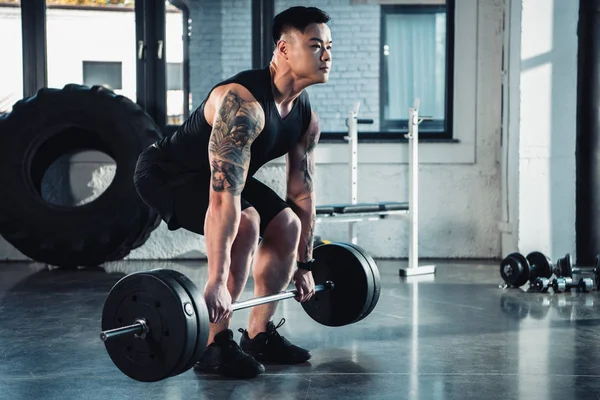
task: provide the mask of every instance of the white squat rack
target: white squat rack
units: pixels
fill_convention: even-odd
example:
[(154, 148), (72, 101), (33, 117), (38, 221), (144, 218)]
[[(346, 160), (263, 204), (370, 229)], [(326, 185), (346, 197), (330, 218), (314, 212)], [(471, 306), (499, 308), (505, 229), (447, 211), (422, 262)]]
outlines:
[(435, 273), (435, 265), (419, 265), (418, 244), (419, 244), (418, 195), (419, 189), (418, 126), (426, 117), (419, 118), (418, 112), (420, 103), (419, 99), (415, 99), (414, 107), (408, 109), (409, 115), (408, 134), (404, 136), (408, 139), (409, 191), (409, 202), (358, 203), (358, 123), (372, 123), (372, 120), (358, 120), (358, 114), (360, 103), (356, 104), (347, 121), (348, 135), (344, 138), (349, 142), (350, 160), (350, 176), (351, 190), (350, 203), (317, 206), (316, 222), (340, 222), (349, 223), (349, 239), (351, 243), (357, 244), (357, 235), (356, 222), (375, 221), (388, 218), (409, 218), (409, 235), (408, 268), (401, 268), (399, 272), (401, 276), (415, 276)]

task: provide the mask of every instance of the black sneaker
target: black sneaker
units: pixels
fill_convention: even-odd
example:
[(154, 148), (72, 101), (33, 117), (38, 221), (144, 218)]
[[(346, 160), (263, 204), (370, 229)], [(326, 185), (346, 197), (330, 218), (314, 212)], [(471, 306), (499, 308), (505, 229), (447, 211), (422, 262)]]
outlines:
[(214, 342), (208, 346), (194, 367), (196, 371), (208, 373), (216, 373), (228, 377), (244, 379), (253, 378), (265, 371), (264, 366), (258, 362), (252, 357), (244, 352), (233, 339), (233, 333), (229, 328), (215, 335)]
[(285, 319), (283, 318), (276, 327), (271, 320), (267, 326), (267, 331), (258, 334), (252, 339), (249, 338), (247, 330), (239, 329), (242, 334), (240, 345), (242, 350), (254, 357), (259, 362), (270, 364), (299, 364), (308, 361), (311, 357), (310, 352), (292, 344), (284, 337), (277, 332), (277, 329), (285, 323)]

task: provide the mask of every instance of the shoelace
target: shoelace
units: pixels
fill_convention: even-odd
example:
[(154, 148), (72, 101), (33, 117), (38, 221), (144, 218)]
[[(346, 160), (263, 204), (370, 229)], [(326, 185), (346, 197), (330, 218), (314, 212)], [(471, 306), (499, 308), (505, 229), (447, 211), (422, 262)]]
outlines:
[(280, 335), (277, 329), (281, 327), (285, 322), (285, 318), (282, 318), (279, 323), (275, 326), (273, 325), (269, 328), (267, 333), (269, 337), (269, 338), (265, 344), (269, 342), (270, 341), (272, 341), (279, 344), (284, 346), (288, 344), (289, 343), (285, 338), (284, 336)]
[(281, 336), (277, 331), (277, 329), (281, 327), (285, 322), (285, 318), (282, 318), (278, 324), (277, 326), (273, 326), (273, 327), (269, 329), (268, 333), (275, 336)]
[[(266, 334), (270, 338), (266, 340), (265, 344), (267, 343), (274, 338), (278, 340), (275, 340), (282, 343), (285, 343), (285, 337), (281, 335), (277, 331), (277, 329), (281, 327), (286, 321), (283, 317), (276, 326), (272, 325), (268, 328)], [(241, 328), (237, 330), (241, 333), (244, 333), (244, 329)]]

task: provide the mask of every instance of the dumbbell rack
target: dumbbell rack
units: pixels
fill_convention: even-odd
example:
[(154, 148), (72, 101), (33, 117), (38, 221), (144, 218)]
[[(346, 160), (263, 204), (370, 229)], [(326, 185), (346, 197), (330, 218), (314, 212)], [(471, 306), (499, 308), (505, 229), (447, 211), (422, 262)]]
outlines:
[[(596, 257), (595, 267), (593, 269), (585, 268), (573, 268), (570, 253), (558, 260), (555, 266), (551, 266), (551, 262), (549, 258), (540, 252), (535, 251), (530, 253), (526, 257), (519, 253), (512, 253), (503, 259), (500, 265), (500, 272), (504, 282), (500, 288), (516, 287), (520, 287), (524, 285), (529, 281), (531, 290), (539, 292), (547, 292), (550, 287), (558, 293), (574, 289), (585, 292), (593, 290), (600, 290), (600, 255)], [(594, 273), (594, 279), (588, 277), (579, 279), (576, 284), (573, 280), (573, 274), (585, 274), (588, 273)], [(549, 279), (554, 275), (555, 279)]]

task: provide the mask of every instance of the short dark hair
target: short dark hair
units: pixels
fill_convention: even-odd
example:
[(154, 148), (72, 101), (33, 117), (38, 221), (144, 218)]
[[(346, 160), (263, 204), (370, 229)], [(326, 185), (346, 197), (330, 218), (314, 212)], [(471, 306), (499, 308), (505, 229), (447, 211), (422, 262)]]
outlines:
[(291, 28), (295, 29), (303, 33), (307, 26), (313, 23), (326, 23), (330, 21), (330, 16), (323, 11), (315, 7), (295, 6), (283, 11), (275, 16), (273, 22), (272, 35), (275, 46), (284, 32)]

